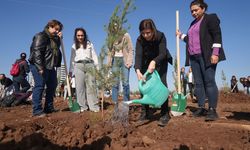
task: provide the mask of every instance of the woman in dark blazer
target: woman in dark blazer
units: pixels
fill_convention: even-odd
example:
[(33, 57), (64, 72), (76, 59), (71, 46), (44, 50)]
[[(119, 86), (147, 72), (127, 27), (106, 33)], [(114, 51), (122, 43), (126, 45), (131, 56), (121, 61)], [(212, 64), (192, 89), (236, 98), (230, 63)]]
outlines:
[[(208, 6), (203, 0), (193, 0), (190, 5), (191, 14), (195, 19), (191, 24), (187, 35), (183, 34), (179, 31), (176, 31), (176, 35), (186, 42), (186, 67), (190, 63), (193, 70), (193, 74), (195, 82), (195, 93), (197, 97), (198, 101), (198, 109), (192, 115), (196, 117), (206, 116), (205, 119), (207, 121), (212, 121), (217, 119), (218, 117), (216, 110), (218, 98), (218, 90), (215, 79), (216, 68), (219, 61), (225, 60), (225, 56), (224, 51), (222, 45), (222, 38), (220, 25), (220, 21), (216, 14), (205, 14)], [(205, 100), (207, 96), (209, 104), (208, 111), (205, 107)]]
[[(149, 19), (145, 19), (141, 21), (139, 26), (140, 36), (137, 38), (135, 56), (135, 64), (134, 68), (135, 68), (138, 79), (139, 80), (143, 80), (143, 75), (147, 70), (151, 73), (155, 70), (157, 70), (163, 83), (163, 84), (167, 86), (166, 76), (167, 74), (168, 62), (172, 64), (172, 56), (171, 56), (167, 47), (166, 37), (165, 37), (164, 33), (157, 30), (153, 21), (153, 20)], [(168, 104), (168, 100), (166, 100), (166, 101), (161, 107), (161, 117), (158, 124), (161, 126), (165, 126), (168, 122), (170, 118), (169, 113)], [(142, 108), (142, 112), (140, 117), (140, 121), (144, 122), (149, 116), (149, 106), (147, 105), (143, 105)]]

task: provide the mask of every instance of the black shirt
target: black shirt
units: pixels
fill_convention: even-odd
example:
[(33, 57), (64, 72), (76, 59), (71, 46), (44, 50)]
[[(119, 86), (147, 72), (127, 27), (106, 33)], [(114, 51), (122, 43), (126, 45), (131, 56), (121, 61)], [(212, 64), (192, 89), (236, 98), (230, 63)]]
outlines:
[(138, 69), (143, 73), (145, 73), (148, 67), (149, 64), (153, 59), (156, 63), (156, 70), (160, 70), (163, 69), (167, 71), (167, 64), (168, 62), (172, 64), (172, 56), (171, 56), (167, 47), (166, 39), (164, 33), (157, 31), (157, 33), (156, 37), (154, 41), (147, 41), (141, 37), (139, 36), (136, 43), (135, 62), (135, 67), (134, 65), (135, 70)]

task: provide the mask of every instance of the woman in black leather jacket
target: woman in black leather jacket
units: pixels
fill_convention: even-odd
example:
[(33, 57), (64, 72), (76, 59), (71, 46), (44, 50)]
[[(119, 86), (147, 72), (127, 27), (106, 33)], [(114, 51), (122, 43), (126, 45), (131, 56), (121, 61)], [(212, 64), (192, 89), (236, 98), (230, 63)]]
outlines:
[[(60, 67), (62, 58), (61, 52), (59, 48), (60, 46), (60, 39), (62, 36), (62, 31), (63, 26), (60, 21), (54, 20), (50, 20), (47, 24), (42, 32), (38, 33), (33, 37), (33, 41), (31, 45), (30, 52), (29, 63), (30, 61), (30, 69), (34, 78), (35, 85), (33, 89), (32, 97), (33, 105), (33, 116), (37, 116), (41, 117), (45, 116), (45, 113), (51, 113), (55, 111), (53, 104), (53, 99), (57, 85), (57, 77), (55, 67)], [(42, 105), (42, 94), (44, 90), (46, 84), (46, 93), (44, 107), (43, 109)]]

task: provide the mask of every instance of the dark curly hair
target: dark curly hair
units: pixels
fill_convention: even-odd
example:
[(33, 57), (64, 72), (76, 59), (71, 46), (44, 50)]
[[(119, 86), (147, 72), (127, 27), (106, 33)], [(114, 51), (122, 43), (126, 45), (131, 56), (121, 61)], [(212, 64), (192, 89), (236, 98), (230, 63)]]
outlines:
[(193, 5), (196, 5), (202, 8), (203, 10), (205, 7), (205, 12), (207, 10), (208, 6), (204, 1), (205, 0), (193, 0), (190, 5), (190, 9)]

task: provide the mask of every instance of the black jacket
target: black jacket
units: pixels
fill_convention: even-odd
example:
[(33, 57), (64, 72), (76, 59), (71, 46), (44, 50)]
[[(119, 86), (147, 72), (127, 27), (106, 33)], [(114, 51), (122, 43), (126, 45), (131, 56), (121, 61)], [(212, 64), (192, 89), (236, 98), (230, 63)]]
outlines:
[[(199, 32), (200, 40), (201, 50), (203, 58), (204, 58), (206, 67), (210, 66), (211, 64), (211, 58), (213, 50), (212, 46), (213, 46), (214, 43), (218, 43), (222, 45), (222, 37), (220, 25), (220, 21), (216, 14), (205, 14), (203, 19), (200, 25), (200, 34)], [(186, 61), (185, 65), (188, 66), (189, 66), (189, 60), (188, 43), (188, 37), (187, 35), (184, 39), (184, 40), (186, 43)], [(221, 47), (219, 50), (219, 61), (225, 60), (226, 58), (224, 53), (223, 46), (221, 46)], [(195, 23), (195, 19), (191, 24), (190, 27)]]
[(50, 36), (44, 31), (39, 33), (38, 33), (33, 37), (33, 41), (30, 48), (30, 56), (29, 60), (30, 64), (32, 64), (36, 66), (39, 71), (45, 69), (45, 68), (50, 70), (54, 68), (55, 67), (59, 67), (61, 66), (62, 56), (60, 49), (59, 50), (60, 44), (60, 39), (58, 36), (54, 36), (52, 40), (57, 44), (58, 50), (57, 55), (54, 54), (52, 49), (51, 46)]
[(172, 57), (167, 48), (167, 44), (165, 34), (159, 31), (157, 31), (157, 35), (156, 40), (152, 41), (147, 41), (140, 37), (139, 36), (136, 43), (135, 62), (135, 67), (134, 65), (135, 70), (138, 69), (140, 69), (141, 73), (145, 73), (148, 67), (149, 64), (153, 59), (156, 63), (156, 70), (159, 72), (167, 72), (167, 69), (168, 61), (171, 65), (172, 63)]
[(13, 84), (13, 82), (10, 78), (6, 77), (4, 79), (0, 80), (0, 82), (4, 87), (5, 88), (6, 88)]

